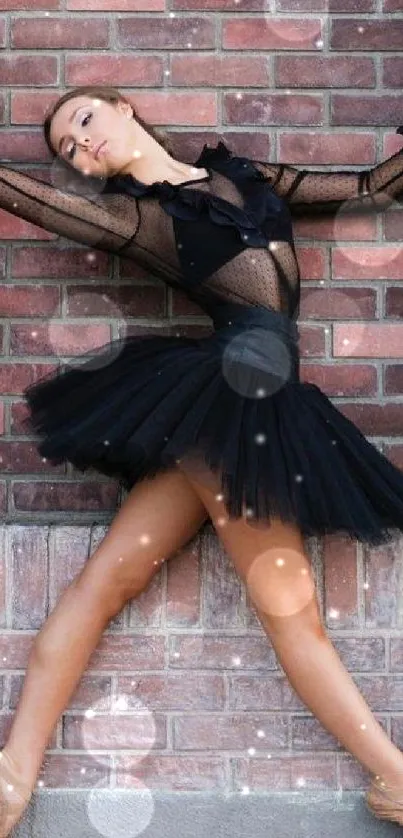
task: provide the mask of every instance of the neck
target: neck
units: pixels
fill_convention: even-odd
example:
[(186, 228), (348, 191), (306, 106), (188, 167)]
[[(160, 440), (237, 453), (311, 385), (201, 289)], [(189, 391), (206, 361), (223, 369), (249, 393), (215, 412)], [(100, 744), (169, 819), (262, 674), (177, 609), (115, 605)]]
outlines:
[(145, 184), (151, 184), (158, 181), (162, 181), (166, 180), (173, 184), (192, 179), (208, 173), (203, 169), (198, 169), (191, 165), (177, 160), (170, 155), (160, 145), (157, 152), (142, 154), (120, 170), (119, 174), (131, 174), (140, 181)]

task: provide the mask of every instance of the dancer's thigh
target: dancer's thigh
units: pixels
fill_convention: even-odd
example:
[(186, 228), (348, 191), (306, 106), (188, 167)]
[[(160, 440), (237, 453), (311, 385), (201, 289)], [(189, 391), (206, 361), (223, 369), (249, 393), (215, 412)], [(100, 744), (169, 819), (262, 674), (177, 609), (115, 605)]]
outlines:
[(199, 468), (192, 473), (186, 464), (186, 476), (208, 512), (220, 540), (240, 577), (246, 584), (251, 598), (257, 609), (268, 616), (288, 616), (300, 612), (315, 596), (315, 583), (309, 557), (306, 553), (302, 533), (294, 523), (284, 522), (279, 517), (271, 517), (270, 521), (252, 522), (245, 514), (237, 519), (230, 519), (226, 510), (219, 484), (218, 478), (210, 471)]
[(146, 586), (163, 561), (171, 556), (194, 537), (209, 515), (201, 499), (184, 474), (176, 468), (159, 472), (156, 476), (140, 480), (128, 494), (112, 522), (105, 537), (83, 568), (82, 577), (92, 585), (100, 586), (128, 597), (133, 596)]

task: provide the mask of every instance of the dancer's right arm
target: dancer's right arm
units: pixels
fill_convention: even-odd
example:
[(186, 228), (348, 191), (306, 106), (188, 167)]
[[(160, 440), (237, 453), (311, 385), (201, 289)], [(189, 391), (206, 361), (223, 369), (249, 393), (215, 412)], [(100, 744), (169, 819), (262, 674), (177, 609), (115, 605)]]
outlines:
[(139, 214), (135, 200), (130, 200), (130, 213), (127, 212), (127, 202), (124, 203), (124, 212), (122, 212), (122, 196), (109, 194), (90, 199), (65, 192), (25, 174), (0, 166), (0, 208), (9, 212), (47, 230), (100, 249), (118, 253), (126, 246), (137, 230)]

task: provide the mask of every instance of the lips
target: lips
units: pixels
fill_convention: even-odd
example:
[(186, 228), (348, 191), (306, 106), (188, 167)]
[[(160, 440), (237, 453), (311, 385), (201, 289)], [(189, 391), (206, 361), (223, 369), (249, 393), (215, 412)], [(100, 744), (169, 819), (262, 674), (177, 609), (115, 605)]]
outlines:
[(97, 148), (95, 152), (95, 157), (98, 161), (100, 150), (102, 150), (102, 149), (106, 143), (106, 141), (103, 141)]

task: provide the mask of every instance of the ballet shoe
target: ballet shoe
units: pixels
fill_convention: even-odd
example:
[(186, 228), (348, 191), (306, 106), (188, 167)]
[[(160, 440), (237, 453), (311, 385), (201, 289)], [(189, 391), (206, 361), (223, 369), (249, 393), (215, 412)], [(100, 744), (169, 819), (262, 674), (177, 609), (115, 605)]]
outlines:
[(21, 780), (18, 774), (18, 770), (9, 754), (4, 750), (0, 750), (0, 838), (7, 838), (13, 828), (19, 820), (29, 801), (33, 793), (33, 789)]
[(373, 778), (369, 789), (365, 798), (368, 807), (375, 816), (380, 819), (390, 820), (403, 826), (403, 781), (400, 787), (390, 785), (383, 781), (381, 777), (377, 775)]

